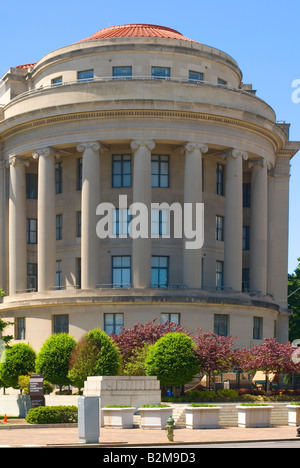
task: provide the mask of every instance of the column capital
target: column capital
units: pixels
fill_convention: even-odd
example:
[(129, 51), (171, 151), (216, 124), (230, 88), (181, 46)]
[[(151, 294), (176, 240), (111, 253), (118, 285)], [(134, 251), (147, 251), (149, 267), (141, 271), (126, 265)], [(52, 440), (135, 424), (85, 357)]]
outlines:
[(12, 166), (14, 167), (18, 165), (24, 165), (27, 167), (29, 167), (30, 163), (29, 160), (20, 157), (14, 156), (16, 155), (11, 155), (8, 160), (7, 163), (7, 167)]
[(90, 149), (95, 152), (100, 151), (105, 149), (105, 148), (101, 143), (97, 141), (92, 141), (94, 142), (83, 142), (78, 144), (77, 147), (77, 151), (79, 152), (83, 152), (87, 149)]
[(46, 148), (41, 148), (33, 151), (32, 155), (33, 159), (39, 159), (40, 156), (48, 158), (54, 157), (57, 159), (61, 158), (60, 157), (60, 153), (57, 150), (50, 147), (44, 147)]
[(235, 158), (233, 159), (241, 158), (244, 160), (248, 160), (248, 153), (237, 149), (232, 149), (223, 153), (222, 157), (224, 158), (222, 159), (231, 158)]
[(266, 160), (266, 159), (262, 157), (263, 158), (249, 160), (249, 168), (256, 166), (263, 167), (261, 168), (267, 167), (268, 171), (269, 170), (272, 168), (272, 164)]
[(186, 143), (182, 149), (182, 151), (185, 153), (190, 153), (196, 150), (198, 150), (202, 153), (207, 153), (208, 151), (208, 147), (206, 144), (195, 142), (188, 142), (187, 145)]
[(153, 140), (132, 140), (131, 144), (131, 148), (135, 151), (137, 151), (141, 146), (145, 147), (150, 151), (152, 151), (155, 147), (155, 141)]

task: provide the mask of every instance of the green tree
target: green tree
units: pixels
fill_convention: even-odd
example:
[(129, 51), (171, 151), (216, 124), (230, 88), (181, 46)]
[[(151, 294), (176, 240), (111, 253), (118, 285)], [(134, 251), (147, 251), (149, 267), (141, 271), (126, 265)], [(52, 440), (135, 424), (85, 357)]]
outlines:
[(69, 377), (72, 383), (80, 390), (83, 386), (88, 376), (98, 376), (118, 375), (120, 370), (121, 358), (120, 353), (117, 346), (112, 339), (105, 332), (98, 328), (90, 331), (79, 341), (70, 358), (70, 368)]
[(145, 362), (147, 376), (148, 375), (156, 376), (162, 385), (170, 386), (174, 387), (183, 385), (191, 381), (199, 371), (199, 365), (195, 350), (195, 345), (192, 339), (184, 333), (178, 332), (172, 332), (162, 337), (154, 344), (150, 346)]
[(0, 380), (4, 383), (5, 387), (18, 388), (18, 380), (20, 375), (25, 375), (29, 373), (34, 372), (35, 366), (36, 354), (32, 347), (27, 344), (23, 343), (19, 343), (11, 346), (6, 349), (6, 353), (4, 362), (0, 364)]
[(297, 339), (300, 339), (300, 258), (298, 258), (298, 265), (293, 274), (288, 275), (288, 301), (289, 307), (293, 310), (293, 314), (290, 318), (289, 327), (289, 340), (292, 342)]
[(36, 372), (44, 375), (46, 380), (55, 385), (59, 385), (61, 393), (62, 386), (71, 384), (68, 377), (70, 357), (77, 344), (77, 343), (73, 337), (66, 333), (59, 333), (57, 334), (52, 334), (43, 344), (38, 354), (36, 361)]

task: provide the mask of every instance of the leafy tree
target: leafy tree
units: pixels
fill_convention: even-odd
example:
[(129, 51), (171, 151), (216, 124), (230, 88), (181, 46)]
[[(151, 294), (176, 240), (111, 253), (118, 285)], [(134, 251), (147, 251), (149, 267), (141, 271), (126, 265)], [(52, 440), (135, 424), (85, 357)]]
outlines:
[(73, 337), (66, 333), (60, 333), (58, 334), (52, 334), (43, 344), (38, 354), (36, 361), (36, 372), (44, 375), (46, 380), (60, 387), (60, 391), (62, 390), (62, 386), (66, 385), (70, 385), (70, 381), (68, 377), (69, 367), (69, 362), (71, 354), (75, 348), (77, 343)]
[(123, 375), (134, 376), (145, 376), (146, 374), (146, 366), (145, 361), (149, 350), (149, 346), (146, 345), (136, 353), (136, 355), (129, 358), (127, 362), (123, 365), (122, 373)]
[(78, 343), (71, 355), (70, 360), (70, 366), (69, 377), (71, 381), (77, 388), (81, 389), (88, 376), (96, 376), (119, 375), (121, 359), (120, 353), (117, 346), (112, 339), (103, 330), (95, 328), (97, 329), (89, 331)]
[(146, 374), (150, 376), (156, 376), (162, 385), (170, 386), (174, 387), (183, 385), (191, 381), (199, 371), (199, 365), (197, 357), (195, 353), (195, 346), (192, 339), (184, 333), (178, 332), (172, 332), (163, 336), (154, 344), (150, 346), (145, 362), (146, 370)]
[(6, 353), (5, 360), (0, 366), (0, 380), (4, 383), (5, 387), (18, 388), (18, 379), (20, 375), (25, 375), (35, 370), (35, 366), (36, 354), (32, 347), (27, 344), (23, 343), (19, 343), (11, 346), (6, 349)]
[(299, 263), (297, 267), (294, 272), (294, 274), (288, 275), (288, 293), (289, 297), (288, 299), (289, 307), (293, 309), (293, 314), (290, 319), (289, 326), (290, 324), (289, 333), (289, 338), (292, 343), (295, 340), (300, 339), (300, 258), (297, 259)]

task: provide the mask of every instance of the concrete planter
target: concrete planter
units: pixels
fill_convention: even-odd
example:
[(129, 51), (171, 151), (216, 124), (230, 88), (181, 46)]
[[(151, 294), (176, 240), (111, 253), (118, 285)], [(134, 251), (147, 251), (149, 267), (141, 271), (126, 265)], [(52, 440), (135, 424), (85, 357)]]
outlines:
[(133, 428), (133, 416), (136, 408), (132, 407), (128, 408), (114, 407), (116, 408), (102, 408), (101, 410), (103, 417), (103, 423), (105, 428), (113, 428), (128, 429)]
[(186, 420), (186, 428), (191, 429), (214, 429), (219, 428), (219, 419), (221, 407), (217, 406), (211, 407), (196, 407), (188, 406), (185, 408)]
[(237, 406), (238, 412), (238, 427), (250, 427), (257, 428), (270, 427), (271, 423), (271, 413), (274, 406)]
[(300, 426), (300, 405), (287, 405), (288, 411), (288, 425), (291, 426), (297, 427)]
[(172, 417), (173, 407), (155, 407), (157, 408), (151, 407), (153, 408), (139, 408), (140, 413), (141, 417), (140, 427), (144, 429), (165, 429), (168, 418)]

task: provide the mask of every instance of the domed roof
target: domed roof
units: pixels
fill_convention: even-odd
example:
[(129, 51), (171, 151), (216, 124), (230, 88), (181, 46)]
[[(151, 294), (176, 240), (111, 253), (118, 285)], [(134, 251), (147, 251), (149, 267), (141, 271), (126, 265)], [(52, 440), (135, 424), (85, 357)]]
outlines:
[(91, 36), (87, 38), (80, 41), (79, 42), (89, 41), (109, 38), (126, 37), (149, 37), (168, 38), (173, 39), (184, 40), (192, 42), (196, 42), (184, 36), (179, 32), (173, 29), (166, 27), (157, 25), (145, 24), (129, 24), (123, 25), (109, 27), (101, 30), (95, 33)]

